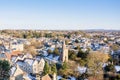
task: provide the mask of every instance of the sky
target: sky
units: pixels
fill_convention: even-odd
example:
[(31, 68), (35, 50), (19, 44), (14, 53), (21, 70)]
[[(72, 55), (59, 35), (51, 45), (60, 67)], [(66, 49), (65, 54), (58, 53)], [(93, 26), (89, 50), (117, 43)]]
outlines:
[(112, 30), (110, 29), (120, 30), (120, 0), (0, 0), (0, 29), (37, 29), (44, 30), (42, 29), (49, 30), (72, 30), (91, 29), (107, 29)]

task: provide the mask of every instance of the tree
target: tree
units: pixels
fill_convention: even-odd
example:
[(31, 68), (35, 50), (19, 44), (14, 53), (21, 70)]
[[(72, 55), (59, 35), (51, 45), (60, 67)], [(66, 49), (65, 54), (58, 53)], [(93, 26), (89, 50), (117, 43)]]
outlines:
[(33, 46), (37, 49), (39, 49), (39, 47), (40, 47), (42, 42), (40, 42), (36, 40), (32, 39), (31, 42), (31, 46)]
[(69, 73), (68, 66), (68, 65), (65, 61), (62, 65), (61, 69), (58, 71), (58, 74), (63, 76), (63, 78), (67, 78)]
[(84, 73), (80, 75), (77, 77), (77, 80), (84, 80), (88, 78), (88, 74)]
[(59, 51), (58, 48), (55, 48), (53, 52), (53, 54), (58, 55), (59, 55)]
[(65, 61), (62, 66), (62, 69), (65, 70), (68, 68), (68, 65)]
[(45, 37), (47, 38), (51, 38), (52, 37), (52, 33), (45, 33)]
[(77, 57), (80, 57), (82, 59), (86, 59), (88, 54), (88, 52), (83, 52), (80, 48), (77, 55)]
[(45, 62), (44, 70), (43, 74), (45, 75), (50, 73), (50, 67), (48, 63), (49, 62)]
[(5, 79), (9, 79), (9, 78), (10, 74), (9, 76), (10, 69), (10, 65), (8, 61), (4, 60), (0, 60), (0, 80), (3, 79), (1, 80)]
[(78, 46), (74, 49), (79, 50), (80, 48), (80, 46)]
[(114, 72), (115, 70), (114, 65), (110, 64), (105, 67), (105, 71), (110, 72)]
[(120, 80), (120, 75), (119, 73), (116, 77), (116, 80)]
[(76, 55), (75, 51), (71, 50), (69, 50), (68, 53), (69, 59), (74, 60), (76, 59)]
[(96, 77), (99, 73), (99, 75), (104, 72), (103, 71), (102, 67), (103, 63), (107, 62), (109, 58), (108, 54), (106, 54), (98, 52), (92, 52), (88, 54), (87, 59), (87, 64), (90, 71), (92, 72), (93, 76), (95, 76)]
[(79, 66), (85, 66), (86, 62), (85, 60), (80, 59), (76, 61), (81, 65)]
[(51, 70), (52, 74), (57, 73), (56, 64), (54, 64), (51, 66)]
[(115, 51), (116, 51), (120, 49), (120, 46), (116, 44), (114, 44), (110, 47)]
[(77, 43), (79, 43), (79, 40), (77, 39), (74, 41)]
[(26, 40), (27, 36), (26, 34), (25, 34), (23, 34), (23, 38), (25, 38)]
[(109, 61), (112, 65), (113, 63), (113, 59), (111, 55), (109, 55), (108, 63)]
[(35, 47), (30, 45), (30, 46), (25, 45), (25, 48), (24, 53), (29, 53), (33, 56), (35, 56), (37, 53), (35, 49)]

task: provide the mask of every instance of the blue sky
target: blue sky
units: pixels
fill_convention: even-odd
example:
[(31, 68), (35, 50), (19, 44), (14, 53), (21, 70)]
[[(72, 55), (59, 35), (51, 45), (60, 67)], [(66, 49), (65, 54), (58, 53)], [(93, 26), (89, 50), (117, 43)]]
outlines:
[(67, 30), (72, 29), (76, 30), (77, 29), (118, 29), (116, 30), (120, 29), (120, 0), (0, 0), (0, 29), (54, 29), (62, 30), (67, 29)]

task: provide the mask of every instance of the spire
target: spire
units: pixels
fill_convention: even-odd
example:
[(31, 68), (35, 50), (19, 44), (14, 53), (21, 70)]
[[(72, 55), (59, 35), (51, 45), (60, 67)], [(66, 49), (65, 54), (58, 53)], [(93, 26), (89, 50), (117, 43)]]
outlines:
[(64, 50), (66, 48), (65, 39), (63, 42), (63, 46), (62, 46)]
[(65, 39), (63, 42), (64, 46), (65, 44)]

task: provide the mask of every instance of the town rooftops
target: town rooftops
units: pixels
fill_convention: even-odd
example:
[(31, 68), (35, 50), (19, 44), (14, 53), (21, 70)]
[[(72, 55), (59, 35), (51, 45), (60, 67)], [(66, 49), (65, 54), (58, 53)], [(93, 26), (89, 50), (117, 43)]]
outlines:
[(22, 55), (22, 52), (20, 51), (13, 51), (10, 53), (5, 53), (5, 54), (8, 60), (9, 59), (10, 60), (13, 55), (15, 56)]

